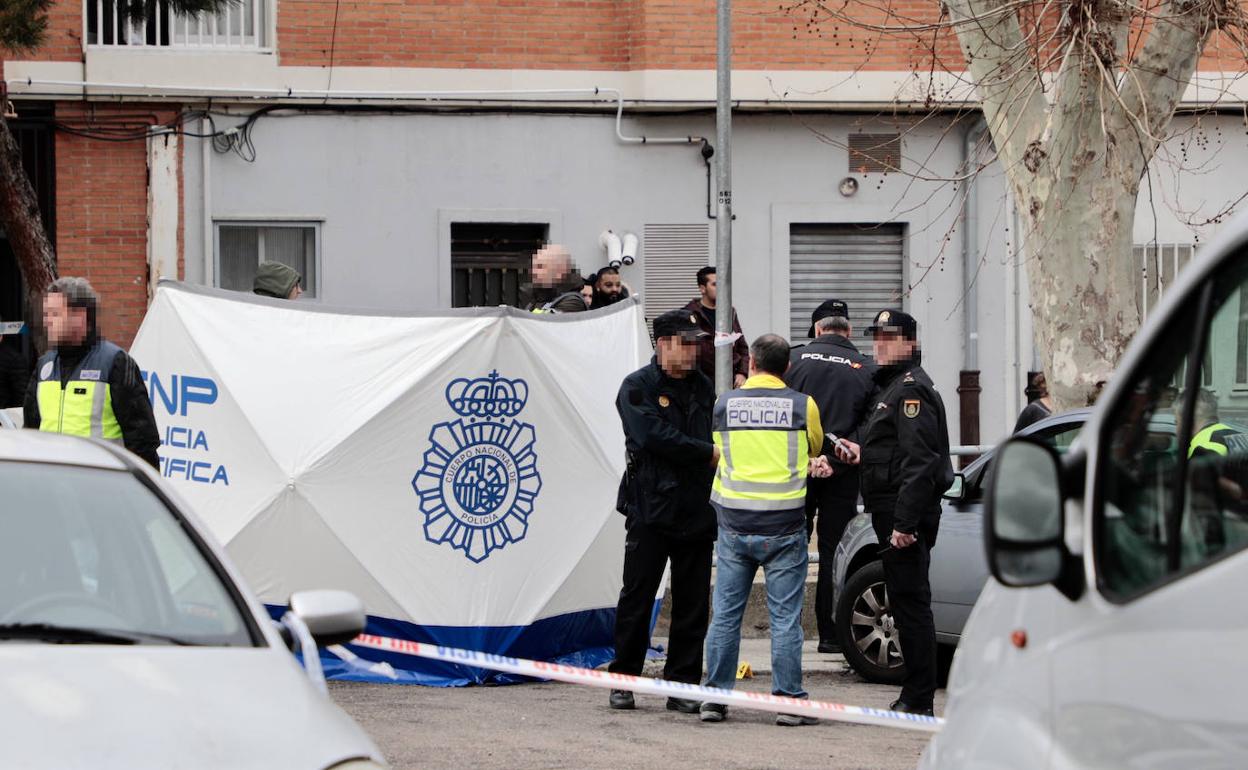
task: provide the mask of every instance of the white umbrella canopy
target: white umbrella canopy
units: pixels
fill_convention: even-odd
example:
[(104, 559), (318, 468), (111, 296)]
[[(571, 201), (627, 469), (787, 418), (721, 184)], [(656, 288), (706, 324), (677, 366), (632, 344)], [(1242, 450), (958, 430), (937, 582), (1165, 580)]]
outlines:
[[(622, 378), (649, 360), (651, 352), (639, 304), (626, 302), (604, 311), (558, 316), (528, 314), (505, 308), (408, 315), (355, 311), (162, 282), (132, 349), (146, 374), (162, 436), (162, 472), (219, 538), (263, 602), (282, 606), (293, 591), (330, 586), (356, 592), (381, 630), (426, 641), (471, 642), (553, 659), (610, 646), (609, 623), (619, 591), (623, 556), (623, 519), (613, 509), (624, 462), (623, 435), (613, 401)], [(414, 680), (461, 681), (465, 672), (398, 658), (395, 665), (426, 667)], [(344, 676), (371, 678), (349, 664)]]

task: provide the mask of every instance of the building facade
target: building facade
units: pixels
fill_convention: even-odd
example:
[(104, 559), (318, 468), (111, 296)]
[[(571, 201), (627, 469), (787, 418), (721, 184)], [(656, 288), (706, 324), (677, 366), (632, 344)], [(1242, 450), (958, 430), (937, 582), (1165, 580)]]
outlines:
[[(104, 294), (103, 330), (125, 344), (132, 338), (161, 276), (245, 291), (261, 259), (287, 260), (304, 274), (310, 302), (407, 311), (515, 301), (533, 247), (547, 240), (566, 243), (585, 273), (606, 263), (600, 232), (635, 233), (641, 248), (622, 276), (652, 315), (696, 297), (695, 271), (715, 261), (714, 178), (702, 148), (714, 149), (715, 13), (710, 0), (614, 0), (334, 2), (245, 0), (214, 18), (181, 19), (159, 4), (150, 18), (126, 25), (105, 0), (57, 0), (46, 45), (28, 57), (7, 56), (2, 71), (32, 145), (46, 146), (39, 186), (63, 274), (86, 274)], [(811, 308), (830, 296), (846, 300), (859, 329), (879, 308), (904, 306), (922, 324), (924, 356), (957, 425), (962, 372), (978, 372), (979, 441), (1001, 439), (1023, 405), (1027, 372), (1036, 368), (1018, 219), (972, 103), (932, 70), (933, 56), (946, 63), (959, 55), (953, 39), (880, 42), (864, 32), (825, 23), (809, 27), (800, 12), (755, 0), (734, 2), (733, 298), (748, 337), (772, 330), (803, 342)], [(1216, 230), (1215, 214), (1243, 193), (1234, 170), (1246, 155), (1242, 113), (1183, 116), (1143, 191), (1136, 226), (1145, 306), (1198, 244)], [(935, 21), (939, 4), (914, 0), (911, 14)], [(963, 172), (984, 163), (988, 168), (967, 182)], [(9, 276), (0, 242), (0, 279)], [(945, 94), (934, 112), (927, 96)]]

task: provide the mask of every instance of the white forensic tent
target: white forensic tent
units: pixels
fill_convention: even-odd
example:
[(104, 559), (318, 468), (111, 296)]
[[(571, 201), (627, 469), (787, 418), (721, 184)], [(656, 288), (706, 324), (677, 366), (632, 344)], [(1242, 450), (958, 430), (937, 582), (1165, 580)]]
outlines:
[[(624, 462), (623, 435), (613, 402), (621, 380), (652, 355), (639, 304), (633, 301), (577, 315), (533, 315), (505, 307), (406, 315), (344, 310), (162, 281), (131, 350), (144, 373), (162, 435), (161, 471), (224, 544), (252, 588), (276, 612), (296, 590), (329, 587), (352, 591), (366, 603), (370, 633), (522, 657), (594, 666), (608, 659), (623, 562), (623, 518), (613, 510)], [(490, 672), (357, 649), (327, 661), (327, 673), (342, 678), (457, 684), (495, 678)]]

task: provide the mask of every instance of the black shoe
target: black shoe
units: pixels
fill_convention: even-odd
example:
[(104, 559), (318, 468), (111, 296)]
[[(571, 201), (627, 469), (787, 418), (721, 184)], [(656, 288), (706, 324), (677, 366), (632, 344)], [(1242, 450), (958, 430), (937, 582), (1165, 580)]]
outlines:
[(913, 714), (932, 717), (934, 716), (934, 710), (932, 706), (920, 707), (905, 703), (900, 698), (890, 704), (890, 710), (896, 712)]
[(727, 706), (722, 704), (707, 702), (703, 702), (700, 707), (700, 720), (703, 722), (722, 722), (726, 717)]
[(636, 708), (634, 696), (631, 691), (623, 690), (612, 690), (610, 694), (609, 703), (610, 708), (620, 710), (632, 710)]
[(669, 697), (666, 702), (666, 709), (669, 710), (689, 714), (699, 713), (701, 705), (701, 701), (673, 697)]
[(831, 641), (820, 641), (817, 648), (817, 652), (825, 654), (839, 654), (843, 652), (838, 642)]

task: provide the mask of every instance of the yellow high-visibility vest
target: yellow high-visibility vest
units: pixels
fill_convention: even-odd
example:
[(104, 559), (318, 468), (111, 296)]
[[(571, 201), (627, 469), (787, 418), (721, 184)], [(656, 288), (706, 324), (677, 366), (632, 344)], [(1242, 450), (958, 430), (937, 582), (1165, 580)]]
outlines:
[(804, 506), (809, 458), (809, 443), (807, 435), (807, 396), (787, 388), (752, 388), (731, 391), (717, 402), (713, 416), (713, 441), (720, 450), (721, 459), (712, 487), (712, 501), (724, 507), (752, 511), (770, 511), (789, 510)]
[(1189, 459), (1199, 450), (1205, 450), (1223, 456), (1228, 455), (1228, 447), (1214, 435), (1222, 431), (1228, 431), (1232, 433), (1239, 433), (1234, 429), (1222, 423), (1215, 423), (1199, 431), (1193, 438), (1189, 446)]
[(40, 359), (37, 369), (39, 380), (36, 393), (40, 417), (39, 430), (77, 436), (99, 438), (121, 443), (123, 434), (112, 407), (110, 387), (108, 381), (116, 355), (122, 350), (108, 341), (99, 341), (82, 359), (63, 386), (61, 382), (61, 365), (57, 351), (49, 351)]

